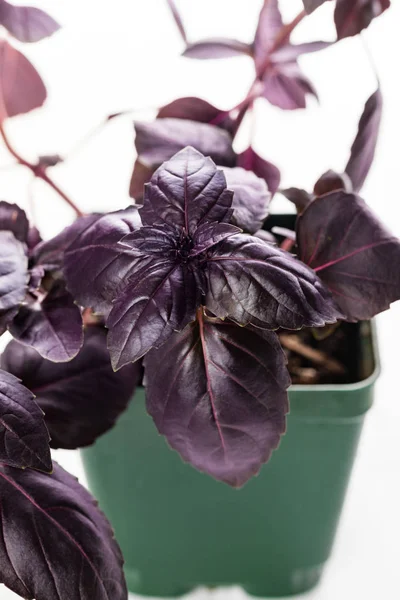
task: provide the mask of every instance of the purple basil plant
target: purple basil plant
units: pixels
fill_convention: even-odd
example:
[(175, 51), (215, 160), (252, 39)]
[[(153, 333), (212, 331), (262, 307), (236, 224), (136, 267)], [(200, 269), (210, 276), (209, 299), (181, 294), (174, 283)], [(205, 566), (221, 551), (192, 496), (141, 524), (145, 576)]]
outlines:
[[(129, 193), (134, 200), (126, 209), (106, 214), (84, 214), (50, 177), (51, 167), (62, 159), (57, 154), (31, 162), (16, 152), (3, 127), (8, 119), (40, 107), (46, 99), (46, 89), (36, 69), (10, 41), (0, 40), (0, 136), (17, 162), (52, 187), (76, 212), (77, 220), (51, 240), (43, 240), (20, 206), (0, 201), (0, 335), (8, 331), (14, 338), (2, 353), (0, 377), (0, 581), (23, 598), (42, 600), (127, 600), (127, 591), (122, 569), (123, 559), (111, 527), (88, 492), (51, 459), (50, 448), (73, 449), (89, 445), (113, 426), (130, 401), (137, 385), (145, 385), (147, 410), (169, 445), (194, 467), (231, 486), (241, 487), (260, 470), (284, 435), (290, 377), (278, 332), (370, 319), (400, 299), (400, 241), (390, 234), (359, 195), (374, 158), (382, 109), (380, 88), (367, 101), (345, 171), (323, 173), (311, 192), (293, 187), (279, 190), (280, 171), (250, 146), (238, 155), (232, 145), (245, 115), (259, 97), (285, 110), (305, 109), (308, 94), (317, 95), (314, 86), (301, 72), (297, 59), (304, 53), (321, 50), (334, 42), (316, 41), (294, 45), (289, 38), (296, 26), (325, 0), (303, 0), (305, 9), (290, 24), (283, 23), (277, 0), (264, 0), (253, 44), (221, 38), (189, 42), (183, 20), (172, 0), (167, 0), (185, 45), (184, 57), (203, 59), (247, 55), (254, 61), (255, 79), (242, 102), (226, 112), (199, 98), (184, 97), (160, 108), (154, 122), (135, 122), (137, 159), (134, 164)], [(0, 0), (0, 23), (18, 42), (35, 42), (54, 34), (60, 26), (45, 12)], [(389, 7), (389, 0), (336, 0), (334, 15), (338, 40), (358, 33)], [(278, 190), (294, 203), (297, 210), (295, 231), (285, 230), (283, 245), (268, 230), (269, 205)]]

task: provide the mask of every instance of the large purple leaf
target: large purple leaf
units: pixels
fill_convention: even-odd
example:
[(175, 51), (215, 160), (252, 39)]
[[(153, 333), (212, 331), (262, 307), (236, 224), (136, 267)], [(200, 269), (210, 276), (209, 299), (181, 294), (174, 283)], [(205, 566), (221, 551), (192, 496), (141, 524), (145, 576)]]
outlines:
[(12, 335), (20, 342), (36, 349), (44, 358), (56, 362), (62, 362), (69, 361), (77, 355), (83, 343), (83, 327), (81, 313), (72, 296), (65, 288), (65, 283), (60, 279), (54, 283), (42, 302), (36, 302), (22, 306), (9, 328)]
[(283, 21), (278, 4), (278, 0), (265, 0), (259, 16), (259, 19), (254, 41), (254, 57), (257, 73), (259, 74), (274, 46), (278, 33), (283, 29)]
[(225, 131), (215, 126), (186, 119), (163, 118), (150, 122), (135, 122), (135, 129), (136, 133), (135, 144), (139, 159), (143, 164), (154, 169), (160, 166), (164, 161), (168, 160), (179, 151), (190, 145), (206, 156), (210, 156), (218, 165), (233, 166), (235, 161), (235, 155), (232, 148), (232, 140), (230, 135)]
[(281, 177), (279, 169), (274, 165), (257, 154), (251, 146), (237, 156), (237, 166), (253, 172), (258, 177), (264, 179), (267, 184), (269, 190), (273, 196), (276, 192), (279, 186)]
[(49, 434), (44, 421), (43, 414), (34, 399), (34, 395), (12, 374), (0, 370), (0, 463), (19, 468), (33, 468), (50, 472), (52, 468), (49, 443)]
[(170, 259), (154, 258), (151, 261), (144, 259), (144, 268), (137, 268), (130, 278), (130, 282), (116, 299), (105, 325), (109, 328), (108, 343), (112, 364), (115, 370), (142, 357), (153, 347), (159, 347), (176, 330), (181, 330), (191, 321), (195, 319), (196, 310), (200, 303), (201, 293), (196, 276), (190, 264), (181, 264)]
[(289, 110), (302, 109), (306, 108), (306, 100), (308, 95), (312, 95), (317, 96), (315, 90), (310, 82), (302, 73), (297, 63), (293, 62), (287, 63), (279, 63), (271, 65), (269, 69), (265, 72), (263, 79), (263, 87), (262, 96), (268, 100), (273, 105), (285, 110)]
[(200, 314), (198, 321), (180, 333), (174, 335), (158, 350), (153, 350), (145, 357), (145, 381), (148, 411), (153, 418), (160, 433), (166, 436), (168, 442), (184, 459), (198, 469), (235, 487), (240, 487), (252, 476), (258, 473), (263, 463), (267, 461), (285, 429), (285, 415), (288, 409), (287, 391), (290, 381), (286, 367), (286, 361), (277, 337), (273, 332), (258, 332), (229, 323), (208, 319)]
[(188, 44), (182, 55), (189, 58), (204, 59), (217, 59), (243, 55), (252, 55), (252, 46), (235, 39), (221, 38), (209, 38), (194, 43)]
[(263, 223), (268, 215), (271, 195), (264, 180), (258, 177), (252, 172), (244, 169), (240, 167), (223, 169), (227, 183), (228, 189), (234, 192), (232, 206), (234, 210), (232, 220), (237, 226), (249, 233), (253, 233), (262, 228)]
[(303, 0), (303, 3), (307, 13), (310, 13), (327, 1), (328, 0)]
[(359, 123), (358, 132), (351, 149), (351, 155), (345, 171), (352, 181), (354, 191), (358, 192), (362, 187), (369, 172), (374, 158), (382, 116), (383, 100), (379, 87), (367, 101)]
[(29, 6), (15, 6), (5, 0), (1, 0), (0, 5), (0, 24), (6, 28), (12, 36), (22, 42), (37, 42), (55, 33), (61, 27), (56, 21), (45, 12), (37, 8)]
[(46, 89), (37, 71), (24, 55), (14, 48), (6, 40), (0, 40), (0, 122), (4, 119), (29, 112), (34, 109), (42, 106), (47, 96)]
[(0, 230), (10, 231), (14, 234), (15, 238), (21, 242), (26, 242), (28, 237), (29, 227), (29, 223), (25, 211), (21, 209), (18, 205), (9, 203), (4, 201), (0, 201)]
[(17, 240), (11, 231), (0, 231), (0, 314), (11, 309), (13, 309), (21, 304), (25, 297), (28, 283), (28, 259), (26, 255), (26, 247), (21, 241)]
[(101, 435), (113, 427), (117, 418), (126, 408), (141, 377), (141, 367), (139, 363), (126, 367), (115, 373), (112, 369), (106, 343), (106, 329), (99, 326), (90, 326), (86, 329), (84, 346), (76, 358), (66, 363), (55, 363), (44, 359), (32, 348), (23, 345), (15, 341), (10, 342), (3, 353), (1, 363), (2, 367), (22, 380), (25, 386), (36, 395), (36, 401), (45, 414), (45, 421), (51, 436), (50, 447), (72, 449), (90, 445)]
[(169, 6), (171, 11), (172, 16), (184, 42), (187, 43), (187, 36), (185, 28), (180, 14), (177, 8), (174, 0), (167, 0)]
[(297, 220), (297, 239), (300, 259), (312, 268), (331, 291), (338, 305), (347, 319), (351, 321), (371, 318), (378, 313), (389, 308), (390, 304), (400, 298), (400, 243), (376, 218), (360, 197), (343, 192), (334, 192), (314, 200)]
[(334, 17), (338, 36), (338, 39), (356, 35), (369, 26), (373, 19), (379, 16), (390, 7), (390, 0), (337, 0)]
[(94, 221), (88, 222), (88, 226), (82, 230), (78, 227), (78, 235), (75, 236), (74, 223), (65, 233), (67, 240), (71, 237), (73, 241), (65, 251), (64, 260), (64, 270), (68, 288), (77, 302), (86, 307), (91, 307), (100, 313), (107, 314), (111, 308), (111, 304), (133, 265), (135, 257), (127, 246), (118, 243), (124, 236), (140, 227), (140, 220), (136, 207), (131, 207), (125, 210), (104, 215)]
[(144, 206), (139, 213), (145, 225), (169, 224), (173, 226), (181, 227), (187, 234), (192, 235), (198, 226), (205, 222), (212, 221), (229, 221), (231, 217), (232, 193), (226, 189), (226, 181), (223, 172), (219, 170), (210, 158), (205, 158), (199, 151), (189, 147), (179, 152), (170, 160), (162, 165), (155, 173), (150, 183), (146, 185), (144, 200)]
[(334, 323), (339, 315), (333, 303), (331, 295), (312, 270), (288, 253), (264, 242), (258, 238), (240, 234), (229, 238), (217, 246), (207, 264), (208, 285), (209, 289), (206, 299), (206, 305), (217, 317), (224, 318), (228, 317), (243, 326), (249, 324), (266, 329), (276, 329), (280, 327), (288, 329), (298, 329), (304, 326), (322, 326), (326, 323)]
[(55, 463), (52, 475), (30, 470), (20, 470), (0, 465), (0, 488), (1, 506), (0, 525), (2, 533), (0, 537), (0, 581), (13, 591), (25, 599), (52, 600), (127, 600), (127, 590), (122, 569), (123, 559), (109, 523), (99, 510), (94, 500), (78, 481)]

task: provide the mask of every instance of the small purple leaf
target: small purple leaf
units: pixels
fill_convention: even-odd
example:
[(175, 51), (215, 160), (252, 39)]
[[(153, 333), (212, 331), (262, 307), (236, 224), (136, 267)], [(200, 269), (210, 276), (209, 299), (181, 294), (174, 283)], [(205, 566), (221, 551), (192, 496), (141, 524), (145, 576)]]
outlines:
[(219, 318), (230, 318), (241, 326), (250, 324), (263, 329), (276, 329), (280, 327), (288, 329), (298, 329), (305, 326), (312, 327), (335, 322), (339, 316), (329, 292), (312, 270), (288, 253), (251, 236), (240, 234), (223, 241), (215, 248), (207, 263), (208, 291), (206, 302), (207, 308)]
[(276, 335), (271, 332), (258, 332), (229, 323), (208, 319), (201, 315), (198, 321), (180, 333), (175, 333), (161, 349), (151, 351), (145, 358), (147, 408), (161, 434), (165, 435), (169, 444), (188, 462), (198, 469), (234, 487), (240, 487), (252, 476), (258, 473), (263, 463), (267, 462), (285, 430), (285, 415), (288, 411), (287, 390), (290, 383), (285, 358)]
[(1, 506), (0, 525), (2, 533), (0, 540), (0, 580), (12, 591), (26, 599), (55, 600), (127, 600), (127, 591), (122, 568), (123, 561), (121, 552), (114, 538), (110, 525), (89, 493), (80, 485), (76, 479), (54, 463), (54, 472), (50, 475), (31, 470), (20, 470), (0, 465), (0, 488)]
[(134, 165), (132, 174), (130, 182), (129, 193), (130, 197), (140, 202), (142, 201), (144, 192), (144, 185), (149, 182), (154, 172), (154, 169), (142, 164), (140, 160), (136, 158)]
[(15, 238), (14, 234), (10, 231), (0, 231), (0, 312), (7, 311), (20, 305), (25, 298), (28, 282), (28, 259), (26, 255), (26, 248), (24, 244)]
[(298, 214), (301, 214), (305, 209), (313, 200), (313, 195), (308, 193), (303, 189), (296, 188), (292, 187), (294, 188), (289, 188), (280, 190), (280, 193), (283, 195), (296, 206)]
[(210, 156), (218, 165), (233, 166), (236, 158), (232, 148), (232, 140), (230, 135), (222, 129), (215, 126), (186, 119), (178, 119), (164, 118), (149, 122), (135, 122), (135, 129), (136, 133), (135, 144), (140, 162), (146, 166), (153, 169), (157, 168), (164, 162), (186, 147), (191, 146), (206, 156)]
[(234, 210), (232, 220), (233, 223), (245, 231), (250, 233), (254, 233), (262, 227), (264, 221), (268, 215), (271, 195), (264, 180), (258, 177), (252, 172), (244, 169), (240, 167), (223, 169), (227, 183), (227, 188), (234, 192), (232, 206)]
[(339, 191), (315, 199), (297, 220), (297, 239), (300, 259), (314, 270), (331, 291), (337, 304), (349, 321), (368, 319), (389, 308), (390, 304), (400, 298), (400, 241), (388, 232), (358, 196)]
[(29, 229), (29, 223), (25, 211), (20, 208), (17, 204), (10, 204), (4, 201), (0, 201), (0, 230), (10, 231), (14, 234), (15, 238), (21, 242), (26, 242), (28, 237)]
[(310, 13), (327, 1), (328, 0), (303, 0), (303, 3), (307, 13)]
[(346, 173), (341, 174), (336, 172), (332, 170), (328, 170), (318, 179), (314, 187), (314, 194), (317, 196), (321, 196), (325, 194), (330, 193), (334, 191), (342, 190), (348, 192), (352, 192), (353, 190), (351, 181), (349, 177)]
[(373, 19), (379, 16), (390, 7), (390, 0), (337, 0), (334, 17), (337, 31), (338, 39), (341, 39), (359, 34), (361, 31), (369, 26)]
[(351, 155), (345, 171), (350, 178), (353, 186), (354, 191), (358, 192), (362, 187), (369, 172), (374, 158), (382, 116), (383, 100), (379, 87), (367, 101), (361, 118), (359, 123), (358, 132), (351, 149)]
[(271, 55), (271, 61), (275, 63), (284, 62), (289, 62), (297, 60), (301, 55), (315, 52), (323, 50), (331, 46), (335, 42), (323, 41), (315, 41), (299, 44), (287, 44), (274, 51)]
[(278, 63), (271, 66), (264, 75), (263, 80), (264, 85), (262, 95), (266, 99), (273, 105), (285, 110), (289, 110), (302, 109), (306, 108), (306, 99), (309, 94), (316, 96), (316, 93), (310, 81), (302, 74), (298, 65), (294, 62), (288, 63)]
[(37, 302), (22, 306), (9, 328), (11, 335), (20, 342), (36, 349), (40, 355), (49, 360), (56, 362), (62, 362), (69, 361), (77, 355), (83, 343), (83, 327), (81, 313), (72, 296), (66, 289), (64, 281), (56, 281), (42, 302)]
[(231, 236), (241, 232), (241, 229), (233, 225), (226, 223), (214, 223), (206, 223), (200, 226), (196, 231), (193, 237), (193, 247), (190, 252), (190, 256), (196, 256), (204, 252), (223, 240)]
[(66, 239), (72, 238), (72, 242), (66, 250), (64, 258), (64, 271), (69, 291), (80, 305), (93, 308), (100, 313), (107, 314), (111, 308), (112, 302), (118, 290), (130, 271), (134, 258), (128, 247), (118, 243), (124, 236), (140, 227), (140, 218), (135, 206), (128, 209), (107, 214), (99, 217), (92, 222), (88, 221), (88, 226), (84, 229), (74, 224), (60, 235), (65, 235)]
[(120, 415), (126, 408), (141, 377), (141, 364), (130, 365), (116, 373), (112, 369), (106, 343), (106, 328), (98, 326), (89, 326), (85, 332), (85, 342), (77, 357), (66, 363), (55, 363), (44, 359), (32, 348), (13, 341), (8, 344), (2, 356), (2, 367), (22, 380), (23, 384), (36, 395), (36, 401), (45, 414), (45, 421), (51, 436), (50, 447), (72, 449), (90, 445), (101, 435), (110, 429)]
[(243, 55), (252, 56), (252, 46), (234, 39), (222, 38), (209, 38), (188, 45), (182, 55), (188, 58), (203, 59), (215, 59), (228, 58)]
[(21, 468), (32, 468), (50, 472), (52, 468), (49, 443), (49, 434), (44, 422), (43, 413), (35, 401), (34, 396), (29, 390), (21, 384), (20, 380), (10, 373), (0, 370), (0, 462), (9, 466)]
[(174, 0), (167, 0), (167, 2), (171, 11), (172, 16), (184, 42), (187, 43), (187, 36), (185, 28), (180, 14), (177, 8)]
[(273, 48), (278, 34), (284, 26), (281, 14), (279, 9), (278, 0), (265, 0), (259, 16), (259, 19), (254, 41), (254, 57), (257, 73), (262, 75), (261, 71)]
[(273, 196), (276, 192), (279, 186), (281, 177), (279, 169), (274, 165), (261, 157), (254, 151), (252, 147), (248, 147), (245, 151), (238, 155), (237, 160), (237, 166), (253, 172), (256, 176), (261, 178), (267, 183), (268, 189)]
[(130, 277), (129, 282), (116, 299), (105, 325), (110, 330), (108, 336), (108, 346), (114, 371), (129, 363), (134, 362), (143, 356), (153, 347), (159, 347), (176, 330), (181, 330), (191, 321), (195, 319), (196, 310), (200, 303), (201, 293), (197, 283), (195, 274), (189, 265), (181, 264), (168, 259), (143, 259), (143, 268), (137, 267)]
[(5, 0), (1, 0), (0, 7), (0, 23), (8, 30), (10, 34), (21, 42), (36, 42), (50, 36), (60, 29), (60, 25), (51, 17), (45, 12), (37, 8), (29, 6), (15, 6)]
[(195, 97), (184, 97), (173, 101), (159, 109), (156, 119), (169, 118), (182, 119), (205, 123), (209, 123), (225, 112), (215, 107), (205, 100)]
[(144, 205), (140, 212), (143, 223), (150, 226), (164, 224), (181, 227), (187, 234), (192, 235), (198, 226), (205, 222), (214, 221), (222, 222), (230, 220), (232, 213), (231, 207), (233, 194), (226, 189), (226, 181), (223, 172), (217, 168), (211, 158), (206, 158), (199, 152), (193, 148), (188, 147), (176, 154), (172, 159), (165, 163), (157, 170), (149, 184), (145, 187)]
[(23, 54), (14, 48), (6, 40), (0, 40), (0, 122), (7, 118), (26, 113), (43, 105), (46, 99), (47, 95), (46, 89), (40, 76), (34, 67)]

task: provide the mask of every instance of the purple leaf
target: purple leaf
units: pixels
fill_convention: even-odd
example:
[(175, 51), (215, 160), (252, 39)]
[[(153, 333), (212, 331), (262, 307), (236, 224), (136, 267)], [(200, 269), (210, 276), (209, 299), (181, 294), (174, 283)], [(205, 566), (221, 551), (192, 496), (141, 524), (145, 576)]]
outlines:
[(44, 421), (43, 414), (34, 399), (34, 395), (13, 375), (4, 371), (0, 371), (0, 462), (13, 467), (24, 468), (32, 468), (50, 472), (52, 468), (49, 443), (49, 434)]
[(226, 181), (223, 172), (217, 168), (211, 158), (206, 158), (198, 151), (189, 147), (179, 152), (169, 161), (165, 163), (157, 170), (149, 184), (145, 187), (144, 205), (140, 212), (143, 223), (149, 226), (167, 224), (180, 227), (188, 234), (192, 235), (198, 226), (207, 221), (229, 221), (231, 217), (232, 193), (226, 189)]
[(0, 23), (8, 30), (10, 34), (21, 42), (36, 42), (51, 35), (60, 29), (60, 25), (51, 17), (45, 12), (37, 8), (29, 6), (15, 6), (3, 0), (1, 0), (0, 7)]
[(328, 0), (303, 0), (303, 3), (307, 13), (310, 13), (327, 1)]
[(251, 45), (239, 41), (235, 39), (221, 38), (209, 38), (188, 45), (182, 55), (189, 58), (202, 59), (218, 59), (244, 55), (252, 56), (252, 49)]
[(196, 280), (196, 275), (189, 264), (181, 264), (170, 259), (155, 258), (151, 260), (144, 259), (144, 268), (138, 268), (131, 274), (128, 284), (116, 299), (105, 325), (110, 329), (108, 336), (108, 346), (114, 371), (129, 363), (137, 360), (143, 356), (153, 347), (158, 347), (176, 330), (181, 330), (191, 321), (195, 319), (196, 309), (200, 305), (201, 293)]
[(389, 308), (390, 304), (400, 298), (400, 242), (386, 230), (361, 199), (355, 195), (339, 191), (315, 199), (297, 220), (297, 239), (300, 259), (310, 266), (330, 289), (337, 304), (347, 319), (351, 321), (371, 318), (378, 313)]
[(196, 256), (204, 252), (223, 240), (231, 236), (241, 232), (241, 229), (233, 225), (225, 223), (214, 223), (206, 223), (200, 226), (196, 231), (193, 237), (193, 248), (190, 252), (190, 256)]
[(295, 45), (291, 44), (287, 44), (274, 51), (271, 57), (271, 61), (275, 63), (284, 62), (291, 62), (297, 60), (297, 58), (304, 54), (311, 53), (323, 50), (331, 46), (335, 42), (323, 41), (312, 41), (314, 42), (309, 42)]
[(379, 16), (390, 7), (390, 0), (337, 0), (334, 17), (338, 36), (338, 39), (356, 35), (369, 26), (373, 19)]
[(284, 26), (278, 4), (278, 0), (265, 0), (259, 16), (259, 19), (254, 41), (254, 57), (257, 73), (260, 74), (267, 59), (273, 49), (278, 34)]
[(75, 220), (73, 224), (63, 229), (57, 236), (45, 241), (41, 241), (34, 247), (32, 255), (33, 261), (35, 265), (41, 265), (47, 268), (57, 269), (62, 267), (63, 259), (64, 254), (68, 247), (72, 245), (77, 237), (94, 223), (100, 219), (101, 215), (95, 214), (90, 214)]
[(244, 169), (240, 167), (223, 169), (227, 183), (228, 189), (234, 192), (232, 206), (234, 210), (232, 222), (239, 227), (249, 233), (254, 233), (261, 228), (264, 221), (268, 215), (271, 195), (264, 180), (258, 177), (252, 172)]
[(67, 240), (71, 238), (72, 242), (66, 250), (64, 258), (64, 271), (67, 283), (67, 287), (77, 302), (86, 307), (91, 307), (100, 313), (107, 314), (111, 308), (111, 304), (120, 286), (124, 281), (132, 267), (133, 257), (128, 247), (118, 243), (123, 237), (140, 226), (140, 220), (136, 207), (131, 207), (127, 209), (104, 215), (91, 222), (83, 231), (77, 222), (64, 232)]
[(27, 113), (34, 109), (42, 106), (46, 99), (47, 95), (46, 89), (37, 71), (26, 57), (4, 40), (0, 40), (0, 122), (9, 117), (22, 114)]
[(280, 189), (280, 193), (286, 197), (290, 201), (295, 204), (298, 214), (301, 214), (310, 203), (313, 199), (313, 195), (308, 193), (304, 189), (294, 188), (289, 188), (281, 190)]
[[(352, 184), (347, 174), (346, 173), (340, 174), (332, 170), (328, 170), (319, 178), (314, 187), (314, 193), (317, 197), (334, 191), (343, 190), (347, 192), (352, 192)], [(303, 209), (306, 207), (304, 205)]]
[(185, 28), (180, 14), (175, 4), (175, 0), (167, 0), (170, 9), (174, 20), (184, 42), (187, 43), (187, 36)]
[(136, 159), (134, 165), (132, 174), (130, 182), (129, 193), (130, 197), (136, 200), (141, 202), (143, 197), (144, 189), (144, 185), (149, 182), (153, 174), (154, 169), (147, 166), (141, 163), (139, 159)]
[(135, 122), (135, 129), (136, 133), (135, 144), (140, 162), (148, 167), (155, 169), (161, 165), (164, 161), (168, 160), (179, 151), (188, 146), (192, 146), (206, 156), (210, 156), (218, 165), (233, 166), (236, 158), (232, 148), (232, 140), (230, 135), (220, 128), (208, 124), (182, 119), (163, 118), (150, 122)]
[(0, 230), (10, 231), (14, 234), (15, 238), (21, 242), (26, 242), (28, 237), (29, 229), (29, 223), (25, 211), (20, 208), (17, 204), (10, 204), (4, 201), (0, 201)]
[(167, 118), (183, 119), (205, 123), (209, 123), (215, 119), (224, 112), (202, 99), (195, 97), (184, 97), (173, 101), (159, 109), (156, 119)]
[(127, 590), (122, 569), (123, 562), (121, 552), (113, 536), (112, 530), (104, 515), (100, 512), (94, 500), (75, 478), (54, 463), (54, 472), (49, 475), (30, 470), (20, 470), (0, 465), (1, 528), (0, 549), (1, 581), (14, 592), (26, 599), (55, 600), (127, 600)]
[(263, 79), (264, 85), (262, 95), (273, 105), (285, 110), (293, 110), (306, 108), (306, 99), (309, 94), (316, 96), (316, 93), (310, 81), (302, 74), (298, 65), (294, 62), (288, 63), (280, 63), (272, 65), (265, 73)]
[(174, 334), (161, 349), (151, 351), (145, 358), (147, 408), (161, 434), (165, 435), (169, 444), (188, 462), (198, 469), (235, 487), (240, 487), (252, 476), (258, 473), (263, 463), (267, 461), (279, 442), (281, 434), (285, 432), (285, 415), (288, 410), (287, 389), (290, 383), (285, 358), (276, 335), (271, 332), (258, 332), (238, 327), (231, 323), (210, 320), (200, 314), (199, 320), (179, 334)]
[(264, 179), (267, 184), (269, 190), (273, 196), (276, 192), (279, 186), (281, 177), (279, 169), (274, 165), (261, 157), (254, 151), (252, 147), (248, 147), (245, 151), (238, 155), (237, 162), (237, 166), (253, 172), (258, 177)]
[(83, 327), (81, 313), (72, 296), (66, 289), (64, 281), (56, 281), (42, 302), (37, 301), (33, 303), (22, 306), (9, 328), (12, 336), (22, 343), (36, 349), (44, 358), (56, 362), (62, 362), (69, 361), (77, 355), (83, 343)]
[(28, 260), (26, 254), (26, 248), (24, 244), (15, 238), (11, 231), (0, 231), (0, 308), (0, 312), (7, 311), (19, 306), (25, 298), (28, 282)]
[(354, 191), (358, 192), (362, 187), (371, 167), (374, 158), (380, 126), (382, 114), (383, 99), (379, 87), (367, 101), (361, 118), (359, 123), (358, 132), (351, 149), (351, 155), (345, 171), (352, 181)]
[(264, 242), (258, 238), (239, 234), (224, 241), (215, 248), (207, 263), (208, 291), (206, 302), (207, 308), (219, 318), (230, 318), (241, 326), (250, 324), (265, 329), (276, 329), (280, 327), (288, 329), (298, 329), (305, 326), (322, 326), (326, 323), (334, 323), (339, 315), (333, 303), (331, 295), (313, 271), (286, 252)]
[(141, 377), (141, 364), (130, 365), (115, 374), (112, 369), (106, 343), (106, 328), (97, 326), (89, 326), (85, 332), (85, 342), (77, 357), (66, 363), (55, 363), (44, 359), (32, 348), (22, 345), (15, 341), (9, 343), (2, 356), (2, 367), (22, 380), (25, 386), (36, 395), (36, 401), (45, 414), (45, 421), (51, 436), (50, 447), (72, 449), (90, 445), (101, 435), (113, 427), (117, 419), (126, 408)]

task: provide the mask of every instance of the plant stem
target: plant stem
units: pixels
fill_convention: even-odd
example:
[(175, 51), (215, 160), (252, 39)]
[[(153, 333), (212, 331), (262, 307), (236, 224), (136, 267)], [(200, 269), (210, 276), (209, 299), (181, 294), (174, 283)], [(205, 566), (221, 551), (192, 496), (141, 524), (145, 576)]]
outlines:
[(59, 194), (63, 199), (74, 211), (78, 217), (83, 216), (83, 212), (76, 205), (60, 188), (48, 175), (45, 168), (41, 165), (32, 163), (23, 158), (15, 149), (12, 145), (4, 129), (3, 123), (0, 122), (0, 134), (7, 149), (20, 165), (24, 166), (32, 171), (35, 176), (43, 180)]

